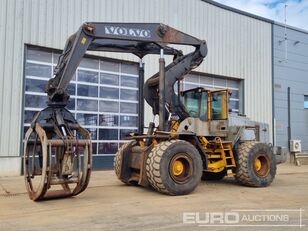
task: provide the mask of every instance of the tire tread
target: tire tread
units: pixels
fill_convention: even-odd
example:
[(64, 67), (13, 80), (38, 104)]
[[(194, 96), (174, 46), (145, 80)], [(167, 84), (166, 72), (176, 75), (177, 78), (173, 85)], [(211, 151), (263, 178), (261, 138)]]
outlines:
[[(250, 152), (250, 151), (255, 145), (259, 143), (260, 142), (252, 141), (248, 141), (250, 142), (245, 142), (240, 145), (239, 147), (238, 154), (238, 158), (237, 169), (235, 177), (238, 182), (244, 185), (249, 186), (256, 187), (260, 187), (260, 185), (255, 182), (251, 177), (249, 173), (251, 171), (253, 171), (252, 166), (248, 166), (248, 160)], [(268, 183), (269, 184), (273, 181), (274, 177), (273, 176)], [(276, 164), (275, 167), (274, 171), (276, 172)]]
[(165, 150), (171, 145), (176, 142), (182, 142), (178, 140), (168, 140), (170, 141), (165, 141), (155, 146), (149, 154), (146, 163), (146, 173), (148, 180), (153, 188), (157, 191), (166, 194), (173, 195), (172, 193), (168, 191), (166, 187), (164, 186), (161, 178), (160, 169), (160, 165), (161, 159), (163, 156)]

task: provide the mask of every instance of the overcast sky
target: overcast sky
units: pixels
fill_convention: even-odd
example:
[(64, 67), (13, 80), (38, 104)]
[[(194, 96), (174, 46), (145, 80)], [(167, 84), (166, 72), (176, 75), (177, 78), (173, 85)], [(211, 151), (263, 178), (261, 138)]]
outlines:
[(287, 3), (287, 24), (296, 27), (308, 30), (308, 0), (214, 0), (225, 5), (251, 13), (267, 18), (272, 19), (278, 22), (284, 22), (284, 7)]

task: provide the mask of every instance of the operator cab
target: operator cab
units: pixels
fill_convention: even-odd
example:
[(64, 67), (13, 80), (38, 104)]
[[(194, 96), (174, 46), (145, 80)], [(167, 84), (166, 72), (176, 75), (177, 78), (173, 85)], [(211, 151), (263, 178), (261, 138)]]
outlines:
[(228, 120), (228, 113), (229, 109), (228, 102), (229, 93), (228, 89), (220, 90), (208, 90), (201, 87), (196, 88), (181, 92), (181, 96), (183, 97), (183, 103), (187, 111), (191, 117), (198, 118), (203, 121), (214, 120)]

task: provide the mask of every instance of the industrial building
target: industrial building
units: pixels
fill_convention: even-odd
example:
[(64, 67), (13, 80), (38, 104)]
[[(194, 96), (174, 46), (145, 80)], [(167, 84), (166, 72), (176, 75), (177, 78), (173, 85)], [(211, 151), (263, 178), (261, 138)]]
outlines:
[[(233, 112), (244, 114), (253, 120), (269, 124), (271, 141), (287, 147), (289, 139), (299, 139), (308, 141), (308, 121), (305, 109), (308, 103), (308, 80), (304, 80), (308, 70), (308, 32), (287, 26), (287, 34), (291, 36), (285, 40), (284, 26), (267, 19), (250, 14), (207, 0), (180, 1), (176, 0), (135, 0), (131, 1), (113, 0), (87, 0), (83, 1), (55, 0), (31, 1), (1, 0), (0, 19), (0, 102), (0, 175), (19, 175), (22, 170), (22, 152), (24, 131), (29, 127), (33, 115), (45, 107), (47, 99), (44, 89), (47, 80), (53, 76), (53, 70), (69, 35), (75, 32), (83, 22), (160, 22), (207, 41), (208, 47), (208, 54), (203, 63), (183, 81), (183, 88), (188, 89), (192, 87), (201, 86), (211, 89), (228, 88), (232, 90), (231, 107)], [(139, 89), (143, 86), (143, 81), (158, 71), (158, 56), (145, 57), (142, 61), (145, 70), (144, 79), (139, 76), (140, 61), (129, 54), (90, 53), (82, 61), (70, 85), (69, 92), (71, 96), (68, 107), (83, 126), (91, 131), (93, 142), (93, 158), (94, 168), (111, 168), (115, 152), (123, 142), (124, 135), (141, 129), (143, 121), (145, 126), (153, 119), (151, 110), (139, 97)], [(288, 110), (287, 90), (289, 86), (291, 90), (291, 119), (287, 117)], [(289, 120), (292, 124), (292, 137), (287, 137)], [(284, 43), (289, 44), (286, 52)]]
[(308, 32), (296, 28), (288, 27), (274, 22), (273, 29), (273, 79), (274, 83), (273, 88), (274, 100), (273, 98), (274, 106), (275, 140), (277, 145), (288, 147), (290, 140), (297, 140), (301, 141), (302, 150), (308, 150), (308, 67)]

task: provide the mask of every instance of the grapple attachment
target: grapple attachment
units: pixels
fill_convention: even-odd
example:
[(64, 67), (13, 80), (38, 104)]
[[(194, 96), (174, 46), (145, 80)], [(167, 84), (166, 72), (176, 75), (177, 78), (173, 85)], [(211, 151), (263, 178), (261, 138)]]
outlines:
[(92, 146), (90, 133), (85, 129), (80, 126), (69, 111), (63, 107), (48, 107), (37, 114), (32, 123), (25, 136), (24, 151), (24, 175), (26, 187), (30, 198), (35, 201), (46, 199), (68, 197), (77, 195), (86, 189), (90, 178), (92, 163)]

